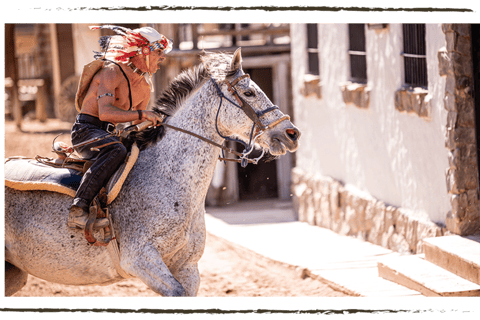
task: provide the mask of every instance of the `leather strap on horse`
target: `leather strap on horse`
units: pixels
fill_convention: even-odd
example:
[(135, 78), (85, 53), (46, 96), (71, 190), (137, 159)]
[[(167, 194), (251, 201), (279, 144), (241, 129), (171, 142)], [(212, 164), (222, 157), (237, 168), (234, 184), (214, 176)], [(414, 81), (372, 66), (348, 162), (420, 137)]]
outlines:
[[(233, 154), (239, 157), (243, 157), (243, 154), (236, 151), (230, 148), (228, 148), (215, 142), (201, 136), (190, 131), (171, 125), (164, 123), (159, 124), (161, 125), (193, 136), (203, 141), (213, 145), (225, 151)], [(225, 161), (229, 161), (240, 162), (240, 160), (234, 159), (223, 158), (219, 158), (219, 160)], [(247, 159), (250, 163), (254, 163), (256, 162), (251, 159)]]
[(239, 105), (248, 117), (254, 122), (257, 127), (257, 131), (261, 130), (265, 130), (264, 126), (261, 122), (259, 118), (251, 106), (239, 96), (238, 92), (235, 90), (234, 86), (240, 81), (245, 78), (250, 78), (249, 74), (245, 74), (237, 78), (231, 83), (230, 84), (227, 80), (226, 83), (228, 87), (228, 91), (233, 94), (236, 99), (237, 100)]
[(100, 149), (107, 146), (118, 143), (123, 143), (120, 141), (113, 141), (99, 146), (93, 147), (91, 149), (91, 151), (99, 151), (99, 149)]

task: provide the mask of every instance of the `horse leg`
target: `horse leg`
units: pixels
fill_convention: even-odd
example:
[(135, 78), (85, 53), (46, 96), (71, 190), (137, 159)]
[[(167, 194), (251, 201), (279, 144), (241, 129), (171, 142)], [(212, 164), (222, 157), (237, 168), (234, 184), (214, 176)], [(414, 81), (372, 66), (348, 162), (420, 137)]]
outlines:
[(122, 256), (121, 267), (128, 273), (139, 278), (141, 280), (151, 289), (155, 292), (163, 296), (185, 296), (186, 294), (184, 287), (175, 279), (162, 259), (161, 255), (151, 243), (148, 243), (141, 248), (136, 248), (139, 250), (131, 250), (132, 253), (127, 256)]
[(181, 283), (185, 290), (187, 296), (195, 297), (197, 295), (200, 284), (200, 275), (197, 263), (191, 264), (185, 266), (180, 270), (174, 273), (175, 278)]
[(20, 269), (9, 262), (5, 261), (5, 296), (11, 296), (20, 290), (26, 285), (28, 277), (28, 273)]

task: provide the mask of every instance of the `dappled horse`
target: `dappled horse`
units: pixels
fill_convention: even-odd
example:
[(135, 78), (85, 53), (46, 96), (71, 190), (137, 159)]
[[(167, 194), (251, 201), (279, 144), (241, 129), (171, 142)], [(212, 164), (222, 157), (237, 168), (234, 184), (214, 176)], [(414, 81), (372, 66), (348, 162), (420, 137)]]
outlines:
[[(254, 145), (276, 156), (297, 150), (300, 132), (241, 69), (241, 54), (239, 48), (234, 54), (206, 53), (201, 58), (203, 63), (180, 74), (157, 100), (154, 109), (169, 115), (166, 121), (169, 126), (151, 128), (132, 134), (126, 142), (136, 143), (141, 151), (135, 164), (117, 197), (109, 207), (118, 244), (121, 272), (116, 268), (105, 247), (88, 245), (81, 231), (68, 228), (66, 223), (71, 199), (68, 195), (46, 191), (21, 191), (5, 188), (5, 246), (6, 274), (12, 287), (6, 289), (9, 295), (22, 288), (27, 273), (51, 282), (70, 285), (108, 285), (122, 280), (127, 277), (136, 277), (161, 296), (196, 296), (200, 281), (197, 263), (203, 254), (205, 243), (205, 197), (222, 149), (218, 148), (226, 139), (240, 140), (245, 146), (244, 153), (237, 154), (242, 165), (259, 160), (247, 158)], [(171, 127), (191, 131), (192, 135)]]

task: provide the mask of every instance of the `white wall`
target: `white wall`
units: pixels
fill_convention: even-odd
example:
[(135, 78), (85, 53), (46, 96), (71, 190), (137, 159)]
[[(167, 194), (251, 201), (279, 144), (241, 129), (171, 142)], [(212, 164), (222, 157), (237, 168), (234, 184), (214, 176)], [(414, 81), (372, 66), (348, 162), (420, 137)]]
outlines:
[(447, 150), (445, 144), (446, 111), (443, 105), (445, 81), (438, 73), (437, 51), (446, 44), (440, 24), (426, 24), (428, 77), (431, 111), (431, 120), (420, 119), (417, 115), (399, 113), (394, 106), (394, 93), (403, 85), (402, 30), (401, 24), (390, 24), (388, 29), (383, 31), (366, 30), (368, 88), (371, 88), (369, 110), (362, 110), (343, 102), (340, 86), (349, 77), (348, 42), (348, 28), (346, 24), (319, 24), (320, 76), (322, 87), (322, 99), (301, 96), (300, 92), (306, 67), (305, 24), (292, 25), (292, 68), (294, 105), (296, 124), (302, 132), (301, 145), (296, 154), (297, 166), (310, 173), (328, 176), (353, 186), (388, 204), (412, 210), (417, 217), (444, 223), (446, 214), (451, 208), (446, 188), (445, 171), (448, 166)]

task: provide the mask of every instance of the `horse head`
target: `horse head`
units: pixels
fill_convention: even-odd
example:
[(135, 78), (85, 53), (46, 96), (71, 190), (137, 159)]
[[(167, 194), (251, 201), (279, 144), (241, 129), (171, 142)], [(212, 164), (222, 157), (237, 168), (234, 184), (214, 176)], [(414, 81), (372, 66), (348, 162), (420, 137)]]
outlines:
[(242, 69), (242, 63), (241, 50), (240, 48), (235, 51), (230, 64), (230, 71), (224, 81), (216, 85), (218, 90), (223, 91), (219, 95), (228, 101), (222, 108), (217, 110), (217, 126), (219, 134), (228, 140), (232, 140), (243, 143), (246, 148), (244, 153), (250, 153), (254, 146), (259, 147), (275, 156), (279, 156), (284, 154), (288, 151), (293, 152), (297, 150), (300, 135), (300, 131), (293, 124), (288, 116), (282, 113), (278, 107), (274, 105), (262, 90)]

